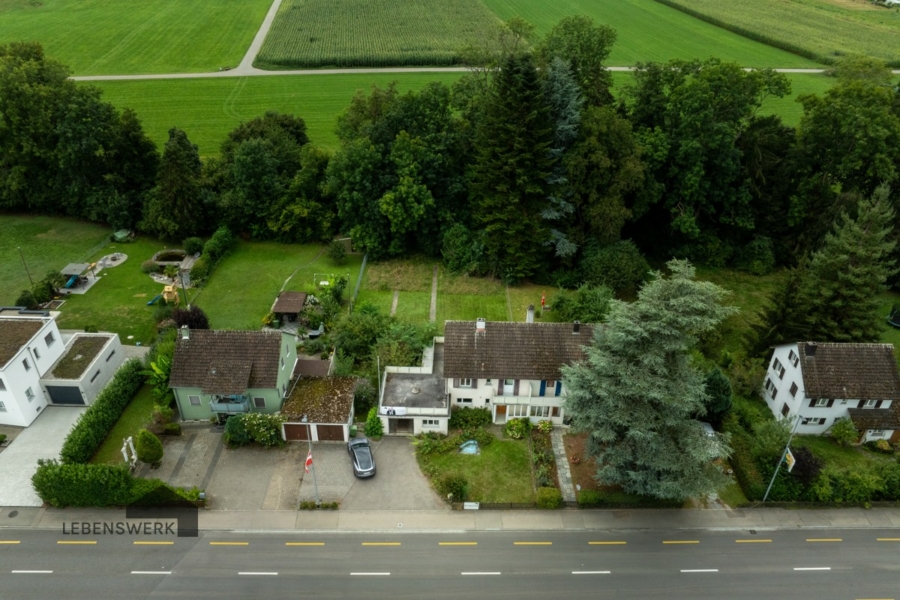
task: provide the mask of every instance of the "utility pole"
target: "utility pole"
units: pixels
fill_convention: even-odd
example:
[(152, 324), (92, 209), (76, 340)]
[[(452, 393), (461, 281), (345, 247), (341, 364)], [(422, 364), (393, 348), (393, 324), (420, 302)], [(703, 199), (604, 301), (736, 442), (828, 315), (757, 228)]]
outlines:
[(190, 309), (190, 305), (187, 300), (186, 291), (183, 274), (183, 270), (179, 268), (179, 275), (181, 282), (182, 294), (186, 308)]
[(769, 485), (762, 501), (764, 503), (767, 499), (776, 478), (789, 450), (792, 439), (802, 418), (798, 413), (797, 418), (788, 440)]
[(25, 260), (21, 247), (16, 247), (19, 253), (28, 277), (31, 286), (33, 289), (34, 284)]

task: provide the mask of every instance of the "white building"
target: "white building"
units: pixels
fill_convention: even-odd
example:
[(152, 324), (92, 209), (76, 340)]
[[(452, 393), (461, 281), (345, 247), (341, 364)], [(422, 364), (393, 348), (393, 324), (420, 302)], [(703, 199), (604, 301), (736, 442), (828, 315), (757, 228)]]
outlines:
[(48, 404), (74, 405), (81, 406), (91, 404), (122, 363), (124, 358), (118, 336), (114, 334), (62, 334), (55, 321), (56, 313), (45, 311), (27, 311), (17, 307), (0, 309), (0, 424), (26, 427), (31, 424)]
[(424, 432), (448, 433), (450, 408), (446, 385), (443, 374), (444, 337), (436, 337), (432, 346), (424, 349), (422, 365), (418, 367), (406, 367), (388, 366), (384, 368), (378, 412), (383, 424), (385, 433), (391, 435), (417, 435)]
[(837, 419), (850, 418), (860, 432), (860, 442), (883, 439), (900, 440), (900, 377), (892, 344), (850, 344), (801, 342), (777, 346), (769, 363), (762, 392), (774, 416), (793, 420), (799, 415), (801, 419), (797, 427), (797, 434), (822, 434), (829, 430)]

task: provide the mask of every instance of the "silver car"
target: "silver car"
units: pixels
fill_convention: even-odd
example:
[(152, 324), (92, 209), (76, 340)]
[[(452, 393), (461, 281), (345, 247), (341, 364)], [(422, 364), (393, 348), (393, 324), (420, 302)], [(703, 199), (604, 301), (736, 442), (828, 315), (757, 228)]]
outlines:
[(348, 451), (351, 457), (354, 474), (357, 478), (365, 478), (374, 477), (376, 470), (373, 454), (368, 439), (364, 438), (351, 438), (348, 444)]

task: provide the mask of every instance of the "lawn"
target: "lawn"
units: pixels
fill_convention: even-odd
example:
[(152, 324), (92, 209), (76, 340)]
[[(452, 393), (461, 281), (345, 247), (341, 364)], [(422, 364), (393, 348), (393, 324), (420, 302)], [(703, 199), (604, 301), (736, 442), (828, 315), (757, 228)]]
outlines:
[(865, 0), (756, 0), (742, 3), (713, 0), (665, 0), (666, 4), (679, 6), (752, 38), (781, 47), (799, 47), (815, 56), (831, 59), (838, 56), (857, 54), (873, 56), (900, 65), (900, 11), (885, 8)]
[(369, 304), (374, 306), (380, 310), (383, 314), (389, 314), (393, 299), (393, 292), (365, 290), (361, 290), (356, 301), (356, 306), (363, 304)]
[(241, 123), (262, 115), (268, 110), (299, 115), (305, 120), (309, 137), (313, 143), (332, 150), (338, 147), (335, 131), (337, 115), (348, 107), (352, 98), (358, 90), (368, 91), (373, 85), (385, 86), (392, 81), (397, 81), (399, 92), (417, 90), (432, 81), (440, 80), (450, 84), (462, 74), (456, 73), (389, 73), (385, 74), (343, 74), (333, 75), (131, 81), (112, 81), (90, 82), (104, 91), (103, 98), (120, 108), (130, 107), (136, 111), (148, 134), (160, 148), (166, 143), (170, 127), (178, 127), (186, 131), (191, 141), (198, 145), (202, 156), (218, 155), (222, 143), (228, 133)]
[(500, 20), (479, 0), (340, 0), (284, 0), (255, 64), (260, 67), (366, 67), (457, 64), (460, 49), (491, 37)]
[(609, 64), (619, 66), (649, 61), (664, 61), (674, 58), (688, 59), (716, 57), (755, 67), (803, 67), (816, 66), (812, 61), (746, 38), (689, 16), (652, 0), (625, 0), (609, 1), (587, 0), (559, 0), (553, 3), (542, 0), (484, 0), (485, 4), (503, 20), (518, 16), (535, 25), (538, 33), (543, 34), (565, 16), (584, 14), (598, 22), (613, 27), (619, 35), (611, 54)]
[(144, 428), (150, 423), (154, 409), (154, 401), (152, 393), (152, 386), (144, 385), (128, 405), (122, 415), (90, 462), (96, 464), (115, 464), (125, 462), (121, 452), (123, 440), (130, 436), (136, 436), (139, 430)]
[(449, 475), (460, 475), (468, 481), (468, 500), (487, 503), (531, 503), (535, 500), (532, 481), (530, 453), (526, 440), (496, 440), (481, 449), (481, 453), (477, 455), (465, 455), (455, 452), (440, 454), (416, 455), (420, 465), (424, 470), (434, 469), (440, 476)]
[(869, 451), (862, 447), (844, 447), (839, 445), (829, 437), (819, 436), (802, 436), (795, 436), (792, 442), (792, 447), (806, 447), (816, 456), (824, 461), (826, 467), (839, 470), (850, 470), (859, 468), (862, 463), (867, 466), (875, 466), (895, 461), (892, 456)]
[(368, 263), (361, 289), (369, 291), (375, 291), (430, 292), (432, 288), (434, 266), (441, 264), (437, 260), (420, 257), (416, 257), (408, 259), (395, 259)]
[(124, 0), (117, 2), (98, 0), (0, 0), (0, 44), (24, 40), (41, 42), (48, 56), (67, 65), (78, 75), (164, 73), (213, 71), (225, 66), (236, 66), (246, 52), (270, 5), (272, 0), (219, 0), (215, 2), (200, 0)]
[[(22, 290), (30, 288), (28, 271), (35, 282), (42, 279), (48, 271), (61, 269), (69, 263), (86, 261), (107, 242), (111, 230), (103, 225), (70, 219), (41, 216), (0, 214), (0, 281), (4, 282), (0, 290), (0, 305), (12, 305)], [(18, 248), (22, 251), (21, 257)]]

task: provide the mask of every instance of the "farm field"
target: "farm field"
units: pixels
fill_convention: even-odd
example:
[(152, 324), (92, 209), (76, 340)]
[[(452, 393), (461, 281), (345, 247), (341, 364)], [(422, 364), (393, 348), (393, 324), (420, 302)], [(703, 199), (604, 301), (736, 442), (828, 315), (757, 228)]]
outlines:
[(728, 29), (777, 47), (798, 47), (820, 60), (829, 60), (842, 55), (861, 54), (877, 57), (900, 67), (900, 10), (882, 7), (865, 0), (757, 0), (741, 3), (712, 0), (657, 0), (665, 4), (679, 7)]
[[(649, 61), (666, 61), (673, 58), (690, 59), (716, 57), (754, 67), (817, 67), (813, 61), (760, 43), (702, 21), (652, 0), (560, 0), (552, 3), (542, 0), (483, 0), (486, 6), (504, 21), (517, 16), (523, 18), (535, 26), (538, 34), (543, 34), (565, 16), (583, 14), (612, 27), (618, 32), (618, 39), (612, 50), (609, 62), (611, 66), (626, 66)], [(738, 11), (746, 2), (734, 7)]]
[(213, 2), (198, 0), (123, 0), (111, 3), (100, 0), (0, 0), (0, 44), (16, 41), (39, 41), (47, 55), (67, 65), (78, 75), (164, 73), (213, 71), (225, 66), (236, 66), (246, 52), (270, 5), (272, 0), (220, 0)]
[(480, 0), (342, 0), (285, 0), (255, 62), (260, 68), (381, 66), (448, 65), (458, 63), (458, 52), (460, 48), (490, 37), (499, 20)]
[(48, 271), (61, 269), (71, 262), (86, 262), (96, 250), (105, 245), (111, 232), (109, 228), (99, 224), (56, 217), (25, 215), (5, 215), (0, 215), (0, 281), (4, 282), (0, 290), (0, 305), (12, 305), (23, 290), (31, 288), (28, 277), (17, 248), (21, 248), (32, 279), (36, 282), (44, 277)]
[[(451, 84), (460, 77), (460, 73), (444, 73), (407, 73), (253, 77), (241, 78), (89, 82), (103, 90), (105, 99), (120, 108), (129, 107), (136, 111), (150, 137), (162, 148), (172, 125), (184, 129), (193, 143), (198, 144), (202, 156), (216, 156), (225, 135), (240, 123), (272, 110), (300, 115), (305, 120), (311, 141), (332, 151), (339, 145), (335, 134), (336, 118), (348, 106), (356, 90), (367, 90), (374, 84), (384, 86), (393, 81), (398, 81), (401, 92), (419, 89), (429, 82), (438, 80)], [(833, 80), (821, 75), (791, 74), (793, 95), (788, 98), (767, 100), (761, 112), (780, 114), (788, 124), (797, 125), (803, 108), (794, 101), (800, 93), (820, 93), (829, 88)], [(632, 79), (630, 73), (616, 72), (613, 76), (617, 92)]]

